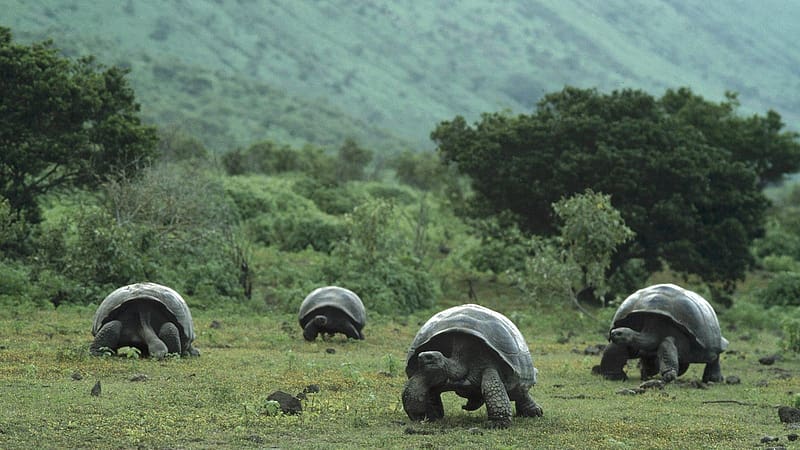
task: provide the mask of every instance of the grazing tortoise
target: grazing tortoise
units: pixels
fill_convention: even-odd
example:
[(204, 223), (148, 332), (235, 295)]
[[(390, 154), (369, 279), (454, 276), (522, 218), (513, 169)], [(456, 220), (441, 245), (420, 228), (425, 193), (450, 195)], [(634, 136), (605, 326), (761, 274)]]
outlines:
[(170, 288), (154, 283), (138, 283), (119, 288), (108, 295), (99, 306), (95, 314), (92, 332), (94, 339), (89, 351), (94, 355), (102, 355), (104, 347), (114, 351), (125, 346), (138, 348), (143, 355), (162, 359), (168, 352), (183, 355), (199, 356), (199, 351), (191, 345), (195, 337), (192, 318), (187, 304), (179, 294)]
[(728, 342), (721, 334), (719, 323), (714, 310), (706, 300), (696, 293), (672, 284), (659, 284), (644, 288), (632, 294), (622, 303), (613, 317), (609, 337), (610, 343), (604, 351), (598, 371), (607, 379), (628, 379), (623, 369), (628, 359), (640, 358), (641, 379), (646, 379), (659, 374), (665, 382), (673, 381), (687, 370), (690, 363), (706, 363), (702, 381), (723, 382), (719, 356), (728, 346)]
[(307, 296), (301, 304), (298, 317), (304, 338), (309, 341), (315, 340), (318, 334), (326, 333), (329, 337), (337, 333), (343, 333), (349, 338), (364, 340), (362, 330), (366, 322), (366, 311), (360, 298), (353, 292), (347, 289), (335, 286), (328, 286), (316, 289)]
[(468, 401), (462, 408), (469, 411), (477, 409), (485, 403), (489, 420), (489, 426), (493, 428), (507, 428), (511, 423), (512, 409), (510, 401), (515, 401), (517, 416), (542, 417), (542, 409), (527, 392), (536, 383), (537, 371), (534, 367), (531, 355), (523, 336), (518, 329), (508, 318), (497, 312), (479, 305), (466, 304), (447, 309), (436, 314), (421, 327), (411, 345), (407, 357), (406, 373), (409, 378), (402, 393), (403, 408), (412, 420), (436, 420), (445, 416), (440, 394), (451, 390)]

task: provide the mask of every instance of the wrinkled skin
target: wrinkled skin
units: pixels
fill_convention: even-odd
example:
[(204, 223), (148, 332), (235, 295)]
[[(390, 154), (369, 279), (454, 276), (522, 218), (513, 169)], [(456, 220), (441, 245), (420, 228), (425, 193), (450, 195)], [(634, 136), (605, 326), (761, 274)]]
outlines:
[(306, 341), (314, 341), (319, 334), (327, 334), (329, 337), (337, 333), (341, 333), (349, 338), (363, 340), (364, 336), (361, 330), (358, 329), (349, 316), (338, 308), (330, 307), (322, 307), (313, 311), (310, 319), (303, 328), (303, 336)]
[[(538, 417), (543, 415), (542, 409), (528, 393), (530, 387), (517, 382), (512, 370), (478, 339), (464, 334), (458, 334), (445, 345), (437, 344), (438, 350), (421, 351), (418, 355), (418, 370), (407, 382), (402, 394), (404, 410), (412, 420), (436, 420), (445, 417), (440, 393), (451, 391), (468, 400), (462, 408), (466, 410), (475, 410), (486, 404), (490, 428), (507, 428), (511, 423), (512, 412), (511, 401), (516, 402), (516, 416)], [(449, 353), (450, 357), (445, 356), (439, 349)]]
[(126, 346), (138, 348), (142, 355), (161, 359), (171, 353), (184, 355), (199, 356), (199, 351), (189, 345), (186, 351), (182, 351), (180, 331), (174, 320), (166, 310), (156, 302), (147, 300), (133, 300), (120, 308), (119, 312), (104, 324), (96, 334), (90, 348), (90, 354), (97, 356), (102, 355), (104, 347), (115, 351), (120, 348)]
[[(626, 380), (627, 376), (623, 369), (628, 359), (640, 358), (640, 373), (642, 381), (659, 374), (664, 382), (674, 381), (679, 376), (685, 373), (691, 363), (701, 361), (690, 361), (687, 355), (692, 354), (693, 339), (669, 320), (664, 318), (654, 317), (644, 321), (641, 332), (630, 328), (622, 327), (611, 330), (609, 337), (610, 343), (604, 351), (599, 371), (605, 378), (613, 380)], [(718, 355), (714, 360), (707, 361), (703, 376), (703, 382), (719, 382), (723, 380)]]

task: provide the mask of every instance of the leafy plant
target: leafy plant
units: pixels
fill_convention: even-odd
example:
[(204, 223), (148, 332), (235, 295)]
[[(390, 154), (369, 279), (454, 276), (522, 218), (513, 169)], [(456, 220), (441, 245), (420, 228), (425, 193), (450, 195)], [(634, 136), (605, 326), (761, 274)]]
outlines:
[[(129, 359), (139, 359), (141, 356), (141, 352), (138, 348), (129, 346), (124, 346), (117, 349), (117, 355)], [(102, 349), (101, 347), (101, 351), (103, 351)]]

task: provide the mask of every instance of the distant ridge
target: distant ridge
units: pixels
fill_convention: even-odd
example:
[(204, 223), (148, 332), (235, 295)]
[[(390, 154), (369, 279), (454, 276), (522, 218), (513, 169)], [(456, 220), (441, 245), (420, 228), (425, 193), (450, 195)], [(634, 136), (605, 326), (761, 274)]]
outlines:
[(800, 39), (800, 2), (768, 0), (758, 2), (714, 0), (700, 3), (689, 0), (654, 1), (631, 9), (629, 0), (569, 1), (522, 0), (492, 3), (480, 1), (412, 0), (357, 2), (344, 1), (214, 0), (171, 1), (9, 0), (3, 22), (23, 41), (52, 37), (58, 46), (73, 55), (95, 54), (102, 63), (128, 66), (146, 118), (161, 124), (179, 124), (219, 151), (267, 138), (296, 145), (338, 146), (347, 136), (380, 152), (432, 148), (428, 135), (438, 122), (460, 114), (475, 121), (481, 113), (507, 109), (518, 113), (531, 111), (537, 99), (566, 85), (597, 88), (603, 91), (626, 88), (643, 89), (658, 97), (668, 88), (687, 86), (710, 101), (723, 101), (726, 89), (739, 92), (743, 115), (776, 110), (791, 129), (800, 129)]

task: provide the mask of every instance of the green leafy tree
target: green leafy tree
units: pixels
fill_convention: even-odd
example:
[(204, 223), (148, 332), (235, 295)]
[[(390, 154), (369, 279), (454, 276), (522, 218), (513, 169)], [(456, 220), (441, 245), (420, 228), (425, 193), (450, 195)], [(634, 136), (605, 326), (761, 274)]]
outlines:
[(346, 139), (338, 151), (336, 166), (337, 177), (340, 182), (352, 180), (360, 180), (364, 178), (364, 170), (367, 164), (371, 163), (373, 156), (372, 151), (361, 147), (352, 139)]
[(549, 238), (533, 237), (528, 242), (529, 254), (523, 261), (524, 269), (515, 271), (518, 276), (522, 289), (535, 299), (546, 298), (567, 299), (585, 312), (578, 300), (601, 298), (609, 289), (606, 272), (611, 265), (612, 256), (616, 248), (634, 237), (634, 233), (625, 224), (620, 213), (611, 205), (610, 196), (589, 190), (554, 203), (552, 207), (559, 220), (559, 235)]
[(328, 283), (346, 286), (365, 299), (369, 299), (371, 309), (382, 314), (407, 313), (432, 306), (439, 292), (430, 273), (421, 267), (412, 251), (413, 245), (408, 244), (413, 240), (408, 231), (400, 227), (401, 221), (393, 203), (378, 199), (364, 203), (345, 216), (349, 234), (337, 244), (323, 268)]
[[(640, 258), (649, 273), (661, 269), (665, 260), (673, 270), (697, 274), (707, 281), (718, 282), (729, 289), (753, 263), (748, 244), (763, 233), (763, 213), (769, 203), (759, 189), (757, 164), (738, 152), (737, 157), (722, 138), (730, 135), (716, 128), (713, 121), (705, 128), (693, 124), (648, 94), (637, 90), (625, 90), (603, 95), (592, 89), (566, 88), (541, 99), (534, 114), (513, 116), (507, 113), (487, 113), (472, 127), (461, 116), (440, 124), (431, 135), (445, 161), (470, 176), (475, 192), (470, 210), (473, 215), (488, 215), (508, 211), (518, 216), (521, 230), (545, 236), (555, 235), (559, 230), (550, 204), (589, 188), (609, 194), (625, 222), (636, 234), (635, 239), (620, 247), (613, 257), (610, 269), (612, 273), (634, 258)], [(793, 146), (794, 141), (787, 137), (773, 143), (778, 147), (785, 141)], [(713, 130), (720, 134), (716, 141), (706, 138)]]
[(96, 186), (109, 176), (117, 173), (130, 172), (154, 156), (157, 139), (155, 129), (142, 124), (138, 116), (139, 107), (125, 77), (128, 71), (114, 67), (105, 69), (97, 65), (90, 56), (74, 61), (61, 57), (50, 40), (28, 46), (14, 43), (10, 29), (0, 27), (0, 194), (9, 200), (12, 209), (25, 215), (29, 222), (39, 222), (39, 212), (36, 197), (59, 187), (76, 186)]

